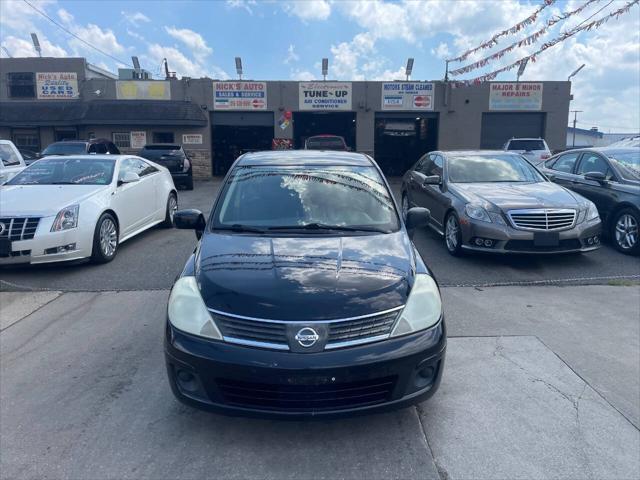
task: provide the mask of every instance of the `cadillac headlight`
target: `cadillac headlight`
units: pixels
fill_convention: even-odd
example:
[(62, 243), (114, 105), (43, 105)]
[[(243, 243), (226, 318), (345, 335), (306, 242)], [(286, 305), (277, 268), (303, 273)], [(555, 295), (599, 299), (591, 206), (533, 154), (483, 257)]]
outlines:
[(189, 276), (179, 278), (174, 285), (169, 298), (168, 309), (168, 315), (170, 323), (176, 328), (185, 332), (200, 336), (218, 340), (222, 340), (222, 336), (218, 328), (214, 322), (201, 296), (195, 277)]
[(474, 204), (467, 204), (465, 207), (465, 212), (470, 218), (486, 222), (491, 222), (491, 218), (487, 212), (482, 206)]
[(66, 230), (76, 228), (78, 224), (79, 209), (79, 205), (73, 205), (64, 208), (58, 213), (52, 225), (51, 232)]
[(394, 337), (412, 333), (429, 328), (436, 324), (440, 319), (442, 312), (442, 303), (438, 288), (434, 280), (431, 276), (424, 274), (418, 274), (408, 298), (407, 302), (390, 336)]

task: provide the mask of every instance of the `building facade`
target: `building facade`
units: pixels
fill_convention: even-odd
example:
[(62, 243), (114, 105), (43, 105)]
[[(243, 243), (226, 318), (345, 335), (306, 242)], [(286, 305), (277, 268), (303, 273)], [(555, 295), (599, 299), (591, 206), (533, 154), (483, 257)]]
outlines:
[(300, 82), (294, 81), (220, 81), (211, 79), (171, 78), (164, 80), (119, 79), (90, 65), (82, 58), (0, 58), (0, 138), (10, 139), (20, 147), (40, 151), (52, 142), (72, 138), (110, 138), (125, 153), (135, 153), (146, 143), (181, 143), (193, 161), (195, 175), (201, 177), (223, 174), (235, 158), (244, 152), (276, 148), (304, 148), (305, 139), (315, 134), (342, 135), (351, 149), (373, 155), (387, 174), (401, 174), (425, 152), (432, 150), (499, 148), (511, 137), (544, 137), (552, 150), (565, 149), (570, 95), (570, 82), (494, 82), (456, 88), (456, 84), (440, 81), (425, 82), (331, 81)]

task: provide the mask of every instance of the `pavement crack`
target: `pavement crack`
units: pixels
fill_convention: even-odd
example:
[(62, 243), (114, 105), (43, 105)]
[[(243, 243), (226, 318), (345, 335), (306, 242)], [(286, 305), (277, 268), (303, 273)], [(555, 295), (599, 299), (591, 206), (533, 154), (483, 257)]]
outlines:
[(433, 450), (428, 439), (426, 430), (422, 421), (422, 417), (425, 413), (420, 403), (414, 407), (425, 443), (431, 455), (432, 460), (436, 469), (438, 476), (440, 480), (449, 480), (449, 475), (447, 471), (443, 466), (439, 464), (436, 458)]

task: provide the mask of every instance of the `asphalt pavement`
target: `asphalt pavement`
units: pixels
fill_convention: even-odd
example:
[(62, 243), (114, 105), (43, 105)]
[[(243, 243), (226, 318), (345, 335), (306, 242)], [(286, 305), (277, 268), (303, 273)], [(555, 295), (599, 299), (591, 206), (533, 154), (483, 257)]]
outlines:
[[(428, 228), (416, 232), (414, 243), (442, 286), (478, 286), (528, 284), (605, 284), (627, 279), (640, 280), (640, 258), (626, 256), (607, 245), (596, 251), (584, 254), (531, 256), (517, 255), (509, 256), (478, 254), (455, 258), (448, 254), (441, 237)], [(105, 265), (84, 264), (20, 267), (0, 267), (0, 290), (7, 291), (52, 290), (77, 291), (166, 289), (171, 286), (196, 244), (194, 232), (153, 228), (122, 244), (115, 261)], [(180, 208), (198, 208), (208, 215), (220, 184), (220, 177), (209, 181), (196, 182), (194, 191), (179, 191)], [(390, 181), (396, 197), (399, 191), (400, 179), (393, 177)]]

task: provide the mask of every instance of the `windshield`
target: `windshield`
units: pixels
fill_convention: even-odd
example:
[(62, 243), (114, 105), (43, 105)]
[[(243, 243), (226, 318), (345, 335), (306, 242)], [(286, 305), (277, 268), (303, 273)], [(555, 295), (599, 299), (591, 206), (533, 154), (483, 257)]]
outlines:
[(343, 150), (345, 147), (345, 143), (343, 139), (339, 137), (310, 137), (307, 141), (307, 149), (322, 149)]
[(2, 163), (5, 167), (13, 166), (17, 166), (21, 164), (20, 159), (11, 146), (7, 144), (0, 144), (0, 159)]
[(61, 184), (84, 185), (105, 185), (111, 183), (115, 164), (114, 160), (106, 160), (91, 158), (70, 159), (66, 158), (45, 158), (29, 166), (6, 184), (11, 185), (52, 185)]
[(508, 146), (508, 150), (521, 150), (525, 151), (540, 150), (547, 150), (542, 140), (511, 140)]
[(42, 153), (43, 156), (50, 155), (67, 155), (82, 154), (86, 153), (86, 143), (60, 142), (62, 143), (55, 143), (48, 146)]
[(640, 180), (640, 148), (638, 151), (630, 152), (616, 152), (608, 153), (609, 158), (613, 161), (621, 175), (626, 179), (631, 180)]
[(214, 229), (238, 226), (276, 229), (276, 227), (292, 228), (312, 226), (319, 230), (329, 229), (333, 226), (343, 228), (382, 231), (396, 231), (399, 227), (398, 216), (389, 192), (378, 172), (373, 166), (298, 166), (294, 167), (272, 166), (242, 166), (234, 169), (229, 176), (213, 216)]
[(453, 157), (449, 159), (448, 165), (449, 181), (456, 183), (503, 182), (540, 182), (545, 181), (541, 174), (522, 157), (515, 155), (475, 156), (465, 156)]
[(152, 160), (158, 159), (165, 156), (171, 156), (180, 157), (184, 155), (180, 147), (181, 146), (165, 145), (162, 146), (147, 146), (142, 149), (139, 154), (142, 157), (147, 159)]

